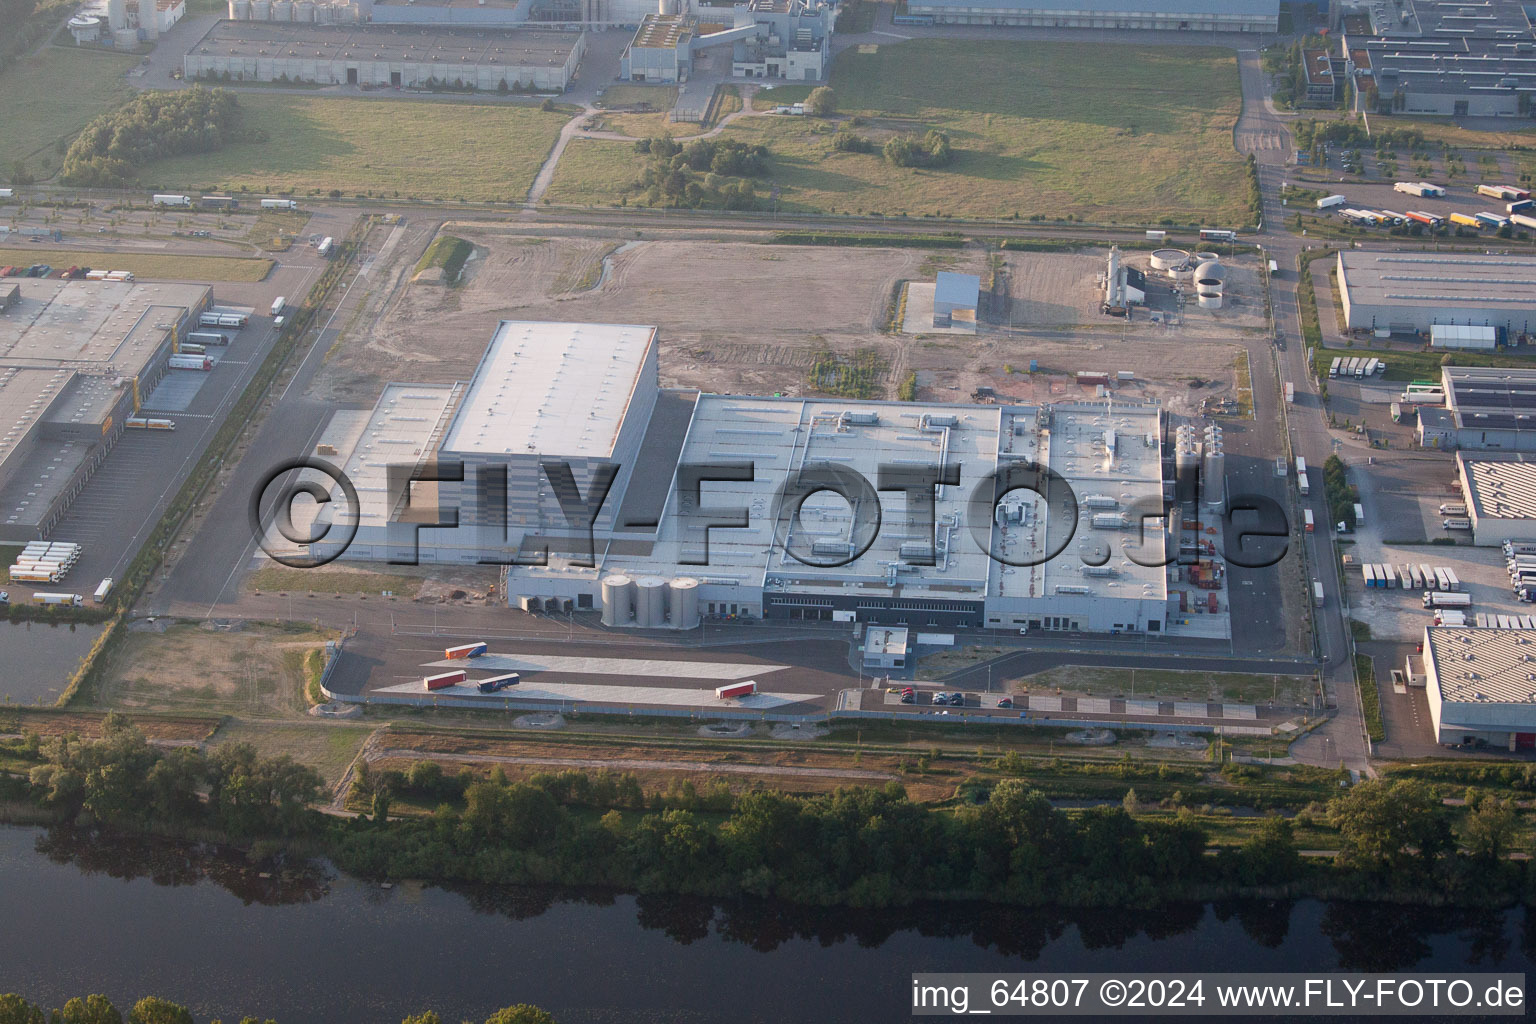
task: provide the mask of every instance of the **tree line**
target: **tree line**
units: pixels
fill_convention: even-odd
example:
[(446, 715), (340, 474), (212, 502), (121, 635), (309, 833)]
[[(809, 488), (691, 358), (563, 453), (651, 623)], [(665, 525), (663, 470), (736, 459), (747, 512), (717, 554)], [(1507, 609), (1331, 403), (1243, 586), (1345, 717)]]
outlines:
[(233, 93), (221, 88), (209, 89), (199, 85), (179, 92), (144, 92), (122, 107), (91, 120), (65, 153), (61, 179), (67, 184), (86, 187), (115, 187), (133, 183), (140, 167), (159, 159), (185, 154), (213, 152), (237, 141), (265, 141), (266, 133), (245, 127), (244, 113)]
[[(162, 998), (151, 996), (140, 999), (134, 1004), (126, 1018), (108, 998), (100, 994), (71, 998), (63, 1007), (47, 1011), (16, 994), (0, 994), (0, 1024), (126, 1024), (162, 1024), (197, 1024), (188, 1008)], [(555, 1018), (540, 1008), (526, 1004), (518, 1004), (495, 1011), (483, 1024), (556, 1024)], [(400, 1024), (445, 1024), (436, 1012), (429, 1011), (404, 1018)], [(247, 1016), (239, 1024), (277, 1024), (273, 1021)], [(214, 1019), (209, 1024), (222, 1024), (222, 1020)]]
[[(1339, 851), (1335, 860), (1301, 859), (1291, 819), (1273, 814), (1256, 825), (1242, 843), (1211, 853), (1208, 827), (1185, 807), (1171, 814), (1147, 814), (1131, 790), (1123, 803), (1069, 811), (1059, 808), (1026, 778), (1005, 778), (965, 792), (955, 806), (914, 803), (898, 782), (802, 797), (768, 790), (734, 793), (719, 779), (701, 788), (683, 780), (649, 795), (630, 773), (563, 771), (511, 781), (498, 766), (487, 778), (467, 769), (451, 775), (429, 761), (401, 771), (360, 770), (355, 798), (373, 809), (371, 818), (339, 819), (317, 812), (321, 778), (287, 757), (261, 758), (245, 743), (211, 750), (154, 747), (121, 715), (107, 716), (100, 740), (28, 738), (8, 744), (6, 752), (36, 761), (28, 775), (0, 774), (0, 801), (32, 800), (65, 820), (161, 831), (211, 827), (240, 839), (310, 837), (342, 868), (360, 876), (477, 882), (585, 885), (713, 898), (760, 897), (801, 904), (869, 908), (900, 906), (925, 898), (980, 899), (1029, 905), (1144, 906), (1221, 891), (1287, 887), (1472, 903), (1531, 895), (1525, 865), (1506, 856), (1521, 840), (1523, 819), (1514, 802), (1470, 792), (1467, 808), (1447, 809), (1434, 785), (1417, 778), (1367, 780), (1342, 791), (1313, 816), (1325, 818)], [(428, 814), (389, 818), (393, 798), (436, 808)]]
[(698, 209), (752, 210), (758, 202), (752, 178), (760, 177), (768, 171), (770, 151), (763, 145), (748, 145), (734, 140), (696, 139), (682, 145), (667, 135), (638, 140), (634, 145), (635, 151), (648, 157), (637, 186), (644, 190), (646, 204)]

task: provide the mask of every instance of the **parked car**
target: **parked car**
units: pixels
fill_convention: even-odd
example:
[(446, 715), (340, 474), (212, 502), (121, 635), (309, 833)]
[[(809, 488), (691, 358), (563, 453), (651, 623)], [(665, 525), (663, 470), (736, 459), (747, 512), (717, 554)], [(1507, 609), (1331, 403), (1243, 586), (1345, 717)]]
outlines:
[(900, 703), (909, 705), (915, 703), (915, 695), (911, 693), (904, 693), (900, 699)]
[(948, 695), (947, 703), (952, 706), (964, 706), (964, 694), (957, 692)]
[(1004, 697), (999, 699), (996, 706), (999, 708), (1014, 708), (1014, 702), (1011, 697)]
[(935, 705), (942, 705), (947, 704), (949, 698), (949, 694), (945, 692), (937, 692), (932, 695), (931, 699), (931, 703)]

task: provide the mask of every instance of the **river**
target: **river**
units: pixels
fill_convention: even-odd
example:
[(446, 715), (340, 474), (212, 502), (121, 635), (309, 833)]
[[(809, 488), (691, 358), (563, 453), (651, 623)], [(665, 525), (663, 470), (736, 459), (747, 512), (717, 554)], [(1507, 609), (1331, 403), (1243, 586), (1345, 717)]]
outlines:
[(216, 1016), (231, 1024), (246, 1013), (288, 1024), (396, 1024), (406, 1013), (435, 1008), (445, 1021), (482, 1020), (493, 1008), (518, 1001), (543, 1005), (563, 1024), (742, 1024), (746, 1022), (873, 1022), (903, 1019), (913, 971), (1086, 971), (1151, 970), (1274, 971), (1454, 969), (1532, 971), (1536, 929), (1526, 913), (1434, 910), (1311, 901), (1180, 905), (1149, 912), (1026, 910), (978, 906), (928, 906), (888, 913), (833, 911), (536, 889), (444, 888), (405, 883), (387, 891), (314, 864), (263, 878), (236, 857), (148, 841), (93, 842), (75, 833), (0, 826), (0, 988), (55, 1006), (73, 995), (101, 991), (124, 1009), (138, 996), (157, 993), (190, 1006), (201, 1024)]
[(102, 623), (85, 624), (0, 621), (0, 701), (26, 705), (54, 704), (84, 657), (105, 627)]

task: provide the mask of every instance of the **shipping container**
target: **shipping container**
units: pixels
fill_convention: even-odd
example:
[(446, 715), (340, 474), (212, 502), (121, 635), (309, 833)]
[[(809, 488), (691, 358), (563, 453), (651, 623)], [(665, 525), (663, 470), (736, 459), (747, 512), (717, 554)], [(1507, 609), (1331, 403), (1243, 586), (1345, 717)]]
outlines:
[(479, 657), (487, 652), (489, 646), (484, 641), (447, 648), (444, 652), (445, 659), (468, 658)]
[(1376, 568), (1374, 563), (1363, 563), (1361, 568), (1364, 585), (1368, 588), (1374, 588), (1376, 585)]
[(424, 688), (429, 691), (444, 689), (466, 681), (467, 673), (463, 670), (456, 670), (427, 676), (423, 680)]
[(296, 210), (298, 207), (297, 201), (290, 199), (262, 199), (260, 202), (260, 209), (267, 209)]
[(188, 207), (192, 205), (190, 197), (186, 195), (168, 194), (153, 194), (152, 199), (152, 205), (156, 206), (179, 207)]
[(743, 682), (725, 685), (716, 688), (715, 692), (718, 699), (725, 699), (745, 697), (756, 693), (757, 682), (750, 680)]
[(168, 366), (172, 369), (181, 369), (206, 371), (212, 368), (214, 362), (205, 355), (171, 355), (168, 361)]
[(93, 595), (93, 600), (97, 603), (103, 602), (111, 592), (114, 582), (112, 578), (108, 577), (103, 579), (96, 589)]
[(1168, 233), (1164, 230), (1156, 230), (1150, 229), (1145, 232), (1146, 240), (1155, 241), (1162, 241), (1166, 239)]

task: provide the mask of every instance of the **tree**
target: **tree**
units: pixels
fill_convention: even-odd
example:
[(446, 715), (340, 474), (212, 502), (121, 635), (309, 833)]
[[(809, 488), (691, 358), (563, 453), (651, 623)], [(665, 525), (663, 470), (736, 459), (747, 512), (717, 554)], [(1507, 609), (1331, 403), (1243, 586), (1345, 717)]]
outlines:
[(61, 1010), (55, 1014), (55, 1024), (123, 1024), (122, 1015), (104, 995), (94, 994), (82, 999), (78, 997), (70, 999)]
[(1372, 779), (1360, 783), (1328, 803), (1329, 823), (1339, 830), (1342, 842), (1341, 855), (1346, 863), (1365, 870), (1381, 873), (1406, 869), (1414, 863), (1414, 849), (1421, 864), (1429, 865), (1450, 847), (1450, 828), (1439, 800), (1426, 785), (1412, 780), (1392, 781)]
[(555, 1018), (546, 1011), (528, 1004), (517, 1004), (500, 1009), (486, 1019), (485, 1024), (557, 1024)]
[(129, 1016), (130, 1024), (195, 1024), (192, 1014), (184, 1007), (158, 997), (151, 996), (140, 999), (134, 1006)]
[(13, 993), (0, 994), (0, 1024), (47, 1024), (47, 1019), (42, 1009)]
[(806, 100), (804, 105), (807, 112), (815, 116), (826, 117), (832, 116), (836, 111), (836, 98), (834, 90), (827, 86), (819, 86), (812, 90)]
[(1300, 857), (1294, 841), (1294, 830), (1290, 820), (1282, 817), (1271, 817), (1265, 819), (1254, 834), (1247, 839), (1241, 848), (1240, 878), (1246, 885), (1286, 883), (1295, 878), (1300, 871)]
[(427, 1011), (421, 1014), (410, 1015), (402, 1020), (401, 1024), (441, 1024), (441, 1020), (438, 1014), (433, 1011)]
[(24, 160), (16, 160), (11, 168), (10, 177), (10, 187), (15, 188), (24, 188), (32, 185), (35, 181)]
[(1519, 827), (1519, 815), (1512, 801), (1485, 798), (1464, 818), (1459, 838), (1474, 859), (1488, 863), (1497, 863), (1503, 859)]

